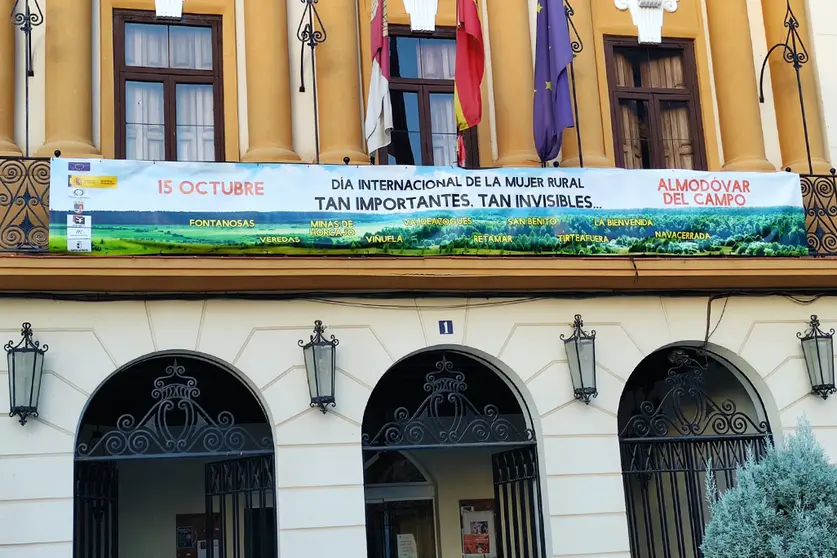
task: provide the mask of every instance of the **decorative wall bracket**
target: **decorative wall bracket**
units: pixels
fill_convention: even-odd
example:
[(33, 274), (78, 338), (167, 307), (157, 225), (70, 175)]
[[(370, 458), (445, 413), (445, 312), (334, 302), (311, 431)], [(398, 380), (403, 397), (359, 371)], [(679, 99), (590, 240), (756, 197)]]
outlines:
[(184, 0), (155, 0), (156, 17), (160, 19), (169, 19), (178, 20), (182, 18)]
[(405, 9), (410, 18), (411, 31), (430, 32), (435, 31), (435, 23), (438, 7), (438, 0), (404, 0)]
[(663, 11), (673, 12), (677, 10), (679, 0), (614, 0), (617, 10), (629, 10), (634, 24), (637, 28), (639, 44), (658, 44), (662, 42)]

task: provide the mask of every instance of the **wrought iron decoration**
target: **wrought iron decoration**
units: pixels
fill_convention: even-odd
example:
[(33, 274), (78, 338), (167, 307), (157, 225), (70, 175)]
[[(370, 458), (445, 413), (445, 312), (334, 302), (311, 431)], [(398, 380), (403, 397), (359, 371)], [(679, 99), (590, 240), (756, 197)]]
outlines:
[(327, 33), (317, 9), (318, 0), (300, 0), (305, 6), (297, 31), (297, 39), (301, 42), (300, 59), (300, 83), (299, 92), (303, 93), (306, 91), (305, 84), (305, 67), (304, 63), (305, 47), (309, 48), (311, 52), (312, 70), (312, 91), (314, 111), (315, 159), (315, 163), (319, 165), (319, 131), (317, 97), (316, 59), (315, 54), (316, 47), (323, 43), (327, 40)]
[(808, 168), (809, 174), (813, 174), (813, 167), (805, 104), (804, 99), (801, 75), (802, 68), (809, 60), (809, 55), (799, 31), (799, 21), (792, 9), (790, 0), (787, 0), (787, 6), (784, 24), (788, 31), (784, 42), (773, 45), (766, 54), (760, 73), (759, 84), (759, 102), (764, 104), (764, 75), (770, 57), (776, 49), (782, 49), (782, 57), (785, 62), (792, 65), (796, 74), (797, 88), (806, 147)]
[(465, 395), (468, 388), (464, 374), (454, 369), (453, 363), (444, 356), (435, 366), (436, 370), (427, 374), (423, 388), (428, 395), (412, 414), (406, 407), (398, 407), (393, 414), (393, 420), (384, 424), (374, 436), (364, 433), (361, 444), (366, 447), (407, 447), (480, 444), (485, 445), (497, 445), (533, 442), (535, 438), (533, 430), (527, 427), (522, 433), (508, 420), (501, 417), (497, 406), (488, 403), (481, 412)]
[(24, 5), (21, 8), (21, 0), (16, 0), (10, 12), (10, 22), (24, 33), (26, 53), (25, 64), (26, 73), (25, 86), (25, 155), (29, 157), (30, 97), (29, 78), (34, 77), (34, 72), (32, 50), (32, 32), (34, 28), (44, 23), (44, 15), (40, 6), (38, 0), (34, 0), (34, 11), (30, 7), (30, 0), (22, 0)]
[(571, 90), (573, 102), (573, 106), (575, 125), (575, 130), (577, 138), (579, 163), (580, 168), (584, 167), (583, 149), (582, 145), (581, 128), (579, 121), (579, 114), (576, 81), (576, 75), (574, 65), (575, 58), (583, 51), (584, 47), (583, 42), (574, 23), (573, 18), (575, 11), (569, 0), (564, 0), (564, 8), (566, 13), (573, 56), (573, 60), (570, 65)]
[[(269, 436), (257, 441), (251, 433), (236, 423), (233, 415), (227, 411), (222, 411), (214, 418), (195, 400), (201, 395), (196, 378), (185, 375), (185, 367), (175, 361), (165, 368), (165, 374), (154, 380), (151, 395), (156, 401), (141, 419), (137, 420), (133, 415), (125, 414), (118, 418), (115, 429), (105, 432), (103, 436), (91, 446), (87, 442), (77, 445), (76, 456), (80, 459), (87, 458), (145, 456), (160, 454), (239, 454), (270, 451), (273, 445)], [(172, 421), (175, 417), (184, 419), (182, 425)]]
[(0, 162), (0, 231), (0, 251), (45, 251), (48, 243), (48, 209), (50, 170), (50, 160), (44, 159), (4, 158)]
[(630, 418), (620, 434), (621, 439), (676, 437), (768, 435), (770, 431), (766, 421), (754, 419), (737, 409), (735, 402), (729, 399), (716, 403), (703, 388), (708, 365), (693, 358), (686, 350), (676, 349), (668, 357), (672, 365), (665, 380), (670, 389), (656, 405), (654, 401), (644, 401), (639, 407), (639, 412)]

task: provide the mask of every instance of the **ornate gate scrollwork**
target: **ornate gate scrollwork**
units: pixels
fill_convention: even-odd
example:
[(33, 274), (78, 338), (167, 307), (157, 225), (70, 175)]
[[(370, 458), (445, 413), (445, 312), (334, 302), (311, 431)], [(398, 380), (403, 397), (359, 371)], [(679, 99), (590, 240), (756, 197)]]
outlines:
[(95, 443), (85, 442), (78, 444), (76, 451), (76, 460), (91, 460), (112, 458), (170, 456), (180, 454), (198, 455), (251, 454), (272, 452), (272, 441), (268, 435), (257, 439), (248, 429), (236, 424), (233, 414), (224, 410), (214, 418), (196, 401), (200, 395), (197, 379), (185, 374), (185, 367), (175, 361), (165, 368), (165, 374), (154, 380), (151, 395), (155, 402), (139, 421), (132, 414), (125, 414), (119, 417), (114, 428), (105, 432)]
[(517, 445), (535, 443), (534, 431), (530, 428), (517, 426), (507, 418), (503, 417), (496, 405), (486, 404), (481, 411), (467, 396), (468, 385), (464, 373), (454, 369), (453, 363), (444, 356), (435, 366), (436, 370), (427, 374), (423, 388), (428, 395), (412, 414), (406, 407), (398, 407), (393, 414), (393, 420), (386, 423), (373, 435), (364, 432), (361, 444), (366, 448), (406, 449), (424, 447), (482, 445)]
[[(708, 374), (732, 374), (722, 363), (714, 360), (710, 369), (710, 356), (698, 349), (676, 349), (668, 357), (670, 365), (665, 378), (666, 392), (660, 397), (644, 401), (633, 407), (633, 413), (621, 428), (619, 436), (632, 556), (667, 556), (673, 558), (693, 558), (701, 556), (700, 547), (709, 512), (705, 497), (706, 471), (711, 467), (720, 491), (735, 485), (735, 471), (751, 453), (758, 458), (764, 455), (770, 438), (770, 428), (759, 400), (751, 400), (752, 407), (728, 397), (719, 401), (712, 397), (707, 387)], [(736, 394), (747, 390), (737, 389)]]
[(716, 403), (704, 390), (708, 364), (699, 362), (685, 350), (676, 350), (668, 357), (673, 367), (669, 369), (665, 381), (671, 387), (658, 403), (646, 400), (640, 404), (638, 413), (632, 416), (620, 433), (621, 438), (649, 438), (671, 436), (690, 436), (764, 435), (769, 433), (768, 423), (762, 419), (754, 419), (737, 409), (736, 403), (729, 399)]

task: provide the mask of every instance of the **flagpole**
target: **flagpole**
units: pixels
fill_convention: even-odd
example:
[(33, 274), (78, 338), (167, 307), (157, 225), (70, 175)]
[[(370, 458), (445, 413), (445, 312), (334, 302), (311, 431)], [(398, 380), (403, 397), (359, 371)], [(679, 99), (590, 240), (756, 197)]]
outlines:
[[(457, 168), (463, 168), (463, 161), (467, 155), (465, 152), (463, 131), (459, 129), (457, 122), (456, 160)], [(462, 0), (455, 0), (454, 4), (454, 8), (456, 16), (456, 29), (458, 29), (461, 24), (460, 17), (459, 2)], [(455, 74), (454, 77), (454, 95), (456, 98), (456, 85)], [(458, 32), (456, 35), (456, 40), (458, 40)], [(462, 157), (464, 153), (465, 157)]]
[(574, 15), (574, 10), (569, 0), (564, 0), (564, 5), (567, 17), (568, 27), (571, 39), (571, 47), (573, 54), (573, 60), (570, 64), (570, 73), (571, 77), (575, 127), (577, 138), (579, 161), (579, 167), (584, 168), (583, 148), (582, 141), (581, 128), (579, 120), (579, 113), (574, 62), (575, 57), (583, 50), (583, 44), (571, 17)]

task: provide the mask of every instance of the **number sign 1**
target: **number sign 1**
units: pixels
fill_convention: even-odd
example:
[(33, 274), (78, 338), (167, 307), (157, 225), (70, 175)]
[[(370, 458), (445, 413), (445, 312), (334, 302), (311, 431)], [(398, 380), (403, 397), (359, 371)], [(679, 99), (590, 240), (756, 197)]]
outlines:
[(442, 335), (451, 335), (454, 333), (453, 322), (452, 320), (439, 320), (439, 333)]

